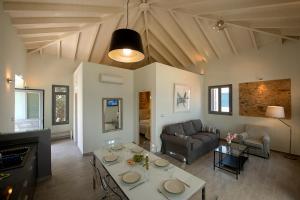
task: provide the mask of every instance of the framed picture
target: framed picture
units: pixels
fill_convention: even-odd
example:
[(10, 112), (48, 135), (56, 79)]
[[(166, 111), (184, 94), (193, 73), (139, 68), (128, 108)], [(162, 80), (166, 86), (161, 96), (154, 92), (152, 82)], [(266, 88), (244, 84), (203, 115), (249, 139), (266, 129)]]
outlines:
[(190, 109), (190, 100), (191, 90), (189, 86), (179, 84), (175, 84), (174, 87), (174, 112), (188, 112)]

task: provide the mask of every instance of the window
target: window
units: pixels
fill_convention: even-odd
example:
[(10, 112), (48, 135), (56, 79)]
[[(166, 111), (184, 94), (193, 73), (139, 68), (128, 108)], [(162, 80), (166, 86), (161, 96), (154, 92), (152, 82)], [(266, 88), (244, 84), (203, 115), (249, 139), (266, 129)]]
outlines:
[(220, 86), (209, 86), (208, 90), (209, 100), (209, 113), (212, 114), (219, 114), (232, 115), (232, 85), (222, 85)]
[(53, 85), (52, 88), (52, 123), (53, 125), (68, 124), (69, 122), (69, 86), (57, 85)]

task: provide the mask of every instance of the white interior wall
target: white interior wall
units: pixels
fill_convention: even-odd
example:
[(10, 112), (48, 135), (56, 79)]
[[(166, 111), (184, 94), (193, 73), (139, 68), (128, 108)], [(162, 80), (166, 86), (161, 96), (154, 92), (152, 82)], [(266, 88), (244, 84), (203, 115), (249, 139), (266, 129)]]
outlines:
[[(45, 122), (45, 128), (50, 128), (54, 136), (58, 134), (64, 133), (68, 134), (72, 130), (73, 118), (73, 100), (72, 96), (73, 92), (73, 73), (78, 65), (78, 63), (68, 59), (59, 59), (54, 56), (50, 56), (42, 55), (44, 56), (36, 55), (28, 55), (27, 72), (27, 87), (35, 89), (45, 89), (45, 108), (44, 112)], [(65, 85), (69, 86), (69, 124), (63, 125), (52, 125), (52, 85)]]
[[(134, 77), (136, 108), (136, 136), (135, 138), (138, 143), (138, 101), (138, 93), (144, 91), (151, 91), (151, 143), (156, 145), (157, 150), (159, 150), (161, 145), (160, 135), (163, 127), (167, 124), (186, 121), (192, 119), (203, 119), (202, 108), (204, 102), (202, 98), (203, 88), (203, 79), (200, 75), (179, 69), (159, 63), (154, 63), (139, 69), (135, 70)], [(191, 87), (191, 95), (190, 112), (178, 112), (174, 113), (173, 107), (174, 95), (174, 83), (185, 85)]]
[[(204, 102), (202, 94), (204, 85), (203, 78), (201, 75), (193, 73), (179, 69), (166, 65), (160, 63), (156, 63), (156, 120), (155, 141), (159, 150), (161, 145), (160, 135), (164, 126), (168, 124), (185, 121), (193, 119), (199, 119), (203, 120), (203, 104)], [(191, 90), (190, 111), (186, 112), (174, 112), (174, 84), (180, 84), (188, 86)]]
[(154, 137), (153, 127), (156, 127), (156, 96), (156, 63), (152, 63), (152, 64), (146, 66), (135, 70), (134, 73), (134, 84), (135, 114), (135, 131), (134, 140), (138, 145), (139, 143), (139, 92), (141, 92), (150, 91), (151, 95), (151, 117), (150, 121), (151, 125), (151, 141), (155, 141), (155, 135)]
[[(73, 122), (74, 126), (73, 127), (74, 139), (82, 154), (83, 152), (83, 120), (84, 122), (83, 113), (83, 71), (82, 62), (78, 67), (74, 73), (73, 79), (74, 83), (73, 88), (74, 86), (73, 101), (74, 102), (73, 109), (74, 109)], [(77, 105), (75, 105), (75, 101), (76, 102), (75, 98), (77, 98)]]
[[(83, 126), (82, 133), (83, 137), (82, 138), (83, 146), (82, 153), (87, 153), (101, 147), (107, 139), (118, 138), (125, 142), (132, 142), (134, 135), (134, 115), (133, 82), (133, 71), (109, 66), (90, 63), (83, 63), (82, 66), (82, 99)], [(103, 133), (102, 128), (102, 98), (122, 98), (123, 102), (123, 129), (106, 133)], [(100, 82), (99, 79), (101, 73), (123, 77), (123, 84), (113, 84)]]
[(1, 46), (0, 51), (0, 110), (1, 115), (0, 126), (0, 132), (14, 132), (14, 111), (15, 109), (14, 104), (15, 98), (14, 91), (14, 84), (8, 84), (6, 81), (7, 77), (14, 80), (16, 74), (23, 75), (25, 79), (26, 53), (23, 43), (19, 37), (18, 37), (15, 29), (12, 25), (9, 16), (3, 12), (2, 2), (0, 2), (0, 42)]
[[(259, 51), (251, 51), (247, 53), (236, 56), (232, 56), (208, 63), (206, 70), (207, 72), (205, 76), (205, 111), (206, 115), (205, 116), (207, 123), (214, 125), (222, 130), (223, 136), (229, 131), (242, 131), (244, 123), (265, 125), (270, 128), (271, 144), (272, 149), (280, 151), (288, 151), (289, 143), (289, 129), (283, 124), (277, 120), (273, 119), (258, 117), (249, 117), (239, 116), (239, 83), (248, 82), (254, 82), (261, 78), (264, 80), (271, 80), (291, 78), (292, 84), (291, 92), (292, 98), (292, 120), (287, 120), (285, 121), (293, 126), (293, 136), (292, 141), (293, 153), (300, 154), (300, 103), (300, 90), (299, 92), (300, 80), (299, 76), (300, 74), (300, 58), (299, 54), (300, 50), (300, 45), (296, 43), (286, 42), (283, 46), (275, 44), (261, 48)], [(233, 84), (233, 115), (231, 116), (216, 115), (207, 113), (208, 107), (208, 91), (207, 87), (213, 85), (222, 85), (225, 84)]]

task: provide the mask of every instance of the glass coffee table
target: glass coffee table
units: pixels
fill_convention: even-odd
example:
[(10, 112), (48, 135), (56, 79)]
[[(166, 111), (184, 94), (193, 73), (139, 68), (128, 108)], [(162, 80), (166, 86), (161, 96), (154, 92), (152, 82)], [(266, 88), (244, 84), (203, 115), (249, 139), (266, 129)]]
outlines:
[(247, 146), (236, 143), (232, 143), (230, 146), (225, 144), (226, 145), (221, 145), (214, 149), (214, 171), (216, 167), (223, 170), (233, 173), (236, 175), (236, 179), (238, 179), (238, 176), (243, 168), (244, 163), (248, 160), (249, 156), (248, 148)]

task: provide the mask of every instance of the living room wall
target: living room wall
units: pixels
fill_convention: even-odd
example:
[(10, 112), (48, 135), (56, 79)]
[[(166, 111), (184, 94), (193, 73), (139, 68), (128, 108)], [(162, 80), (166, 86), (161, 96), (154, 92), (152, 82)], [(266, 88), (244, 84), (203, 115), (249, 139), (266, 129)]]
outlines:
[(23, 43), (17, 35), (15, 28), (11, 24), (10, 18), (7, 13), (4, 13), (2, 7), (2, 3), (0, 3), (0, 42), (1, 46), (0, 51), (0, 107), (1, 118), (0, 123), (0, 132), (14, 132), (14, 112), (15, 108), (14, 106), (15, 96), (14, 83), (8, 84), (6, 80), (8, 78), (14, 80), (15, 74), (22, 75), (25, 79), (26, 55), (26, 51)]
[[(227, 57), (213, 62), (209, 62), (206, 67), (205, 84), (205, 118), (207, 123), (215, 126), (221, 129), (223, 138), (228, 131), (232, 131), (239, 132), (243, 131), (243, 125), (248, 123), (251, 124), (257, 124), (266, 126), (270, 129), (271, 143), (271, 148), (280, 151), (287, 152), (289, 147), (289, 129), (278, 120), (260, 117), (247, 117), (239, 115), (239, 83), (259, 81), (259, 79), (268, 80), (286, 79), (291, 78), (292, 86), (291, 85), (292, 105), (292, 116), (291, 120), (286, 120), (287, 123), (292, 125), (293, 130), (292, 145), (292, 152), (300, 155), (300, 98), (300, 80), (299, 76), (300, 72), (300, 58), (299, 54), (300, 50), (300, 44), (286, 41), (283, 45), (278, 43), (263, 47), (258, 50), (250, 51), (248, 53), (237, 55)], [(208, 114), (208, 86), (219, 85), (223, 85), (224, 84), (233, 84), (233, 112), (232, 116)]]
[[(45, 128), (51, 128), (52, 137), (57, 137), (66, 136), (70, 135), (70, 131), (72, 130), (73, 106), (73, 100), (72, 96), (73, 92), (73, 73), (78, 65), (80, 63), (69, 59), (59, 59), (55, 56), (37, 55), (28, 55), (27, 70), (27, 87), (34, 89), (45, 89), (44, 116)], [(63, 125), (52, 125), (52, 85), (65, 85), (69, 86), (69, 124)]]
[[(77, 143), (82, 153), (88, 153), (100, 148), (104, 144), (105, 140), (118, 137), (124, 142), (132, 142), (134, 139), (134, 108), (133, 75), (133, 71), (110, 66), (92, 63), (87, 63), (83, 62), (77, 69), (74, 74), (74, 86), (78, 101), (77, 105), (78, 137)], [(123, 129), (105, 133), (102, 130), (102, 98), (122, 98), (123, 102)], [(121, 77), (124, 82), (121, 84), (117, 84), (100, 82), (100, 74), (112, 75)]]
[[(151, 91), (151, 95), (152, 99), (151, 104), (152, 108), (151, 113), (151, 143), (155, 144), (159, 151), (161, 144), (160, 135), (164, 126), (168, 124), (185, 121), (192, 119), (203, 119), (203, 85), (204, 85), (202, 76), (197, 74), (193, 73), (156, 62), (134, 71), (134, 78), (136, 106), (136, 135), (138, 135), (138, 92), (145, 91)], [(174, 112), (174, 83), (186, 85), (191, 88), (191, 95), (190, 112)]]

